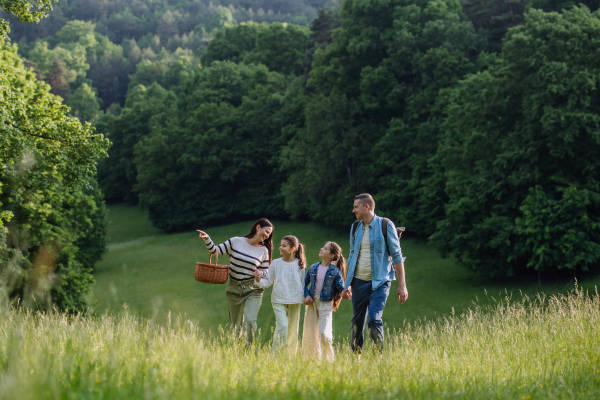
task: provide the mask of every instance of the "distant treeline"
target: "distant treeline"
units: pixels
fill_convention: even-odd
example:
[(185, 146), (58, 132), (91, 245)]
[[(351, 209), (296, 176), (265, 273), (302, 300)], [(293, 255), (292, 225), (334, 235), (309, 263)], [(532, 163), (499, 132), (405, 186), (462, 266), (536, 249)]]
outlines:
[(600, 256), (600, 61), (600, 12), (565, 2), (531, 2), (519, 12), (506, 10), (518, 3), (503, 1), (462, 5), (456, 0), (394, 0), (382, 3), (363, 0), (346, 0), (339, 9), (321, 9), (309, 31), (295, 26), (246, 24), (220, 29), (201, 57), (201, 68), (175, 64), (154, 76), (141, 79), (140, 67), (134, 78), (144, 85), (131, 85), (122, 111), (104, 114), (96, 123), (98, 131), (105, 132), (114, 143), (100, 169), (100, 184), (109, 200), (140, 202), (156, 226), (171, 231), (253, 216), (287, 216), (313, 219), (331, 225), (348, 226), (354, 218), (349, 211), (354, 194), (370, 191), (376, 198), (378, 211), (414, 233), (429, 238), (442, 252), (455, 256), (459, 263), (489, 275), (512, 275), (525, 271), (585, 270), (598, 267)]
[(201, 34), (210, 32), (228, 22), (285, 22), (297, 25), (307, 25), (316, 17), (318, 8), (335, 5), (338, 1), (324, 0), (206, 0), (59, 0), (54, 6), (48, 17), (43, 19), (37, 24), (27, 24), (17, 23), (17, 18), (11, 17), (11, 39), (17, 42), (28, 42), (53, 36), (71, 20), (78, 20), (96, 23), (97, 32), (108, 37), (113, 42), (119, 44), (125, 39), (150, 40), (154, 35), (158, 35), (165, 45), (176, 37), (193, 32)]
[[(39, 79), (43, 79), (52, 86), (54, 94), (59, 94), (72, 109), (71, 114), (92, 123), (103, 109), (116, 113), (115, 107), (124, 105), (125, 97), (129, 89), (137, 84), (157, 81), (159, 75), (170, 68), (172, 64), (195, 66), (216, 32), (226, 27), (246, 22), (268, 23), (277, 22), (307, 25), (317, 14), (317, 9), (327, 4), (327, 0), (290, 1), (282, 2), (268, 0), (233, 2), (190, 0), (171, 1), (131, 0), (61, 0), (55, 4), (48, 17), (37, 23), (19, 23), (17, 18), (8, 15), (0, 9), (0, 18), (6, 18), (10, 22), (12, 42), (19, 44), (19, 52), (27, 61), (27, 65), (35, 68)], [(168, 78), (178, 80), (179, 75)]]
[[(600, 256), (600, 186), (598, 174), (600, 131), (600, 14), (597, 1), (514, 0), (394, 0), (379, 3), (366, 0), (346, 0), (338, 7), (320, 9), (308, 27), (285, 23), (245, 22), (236, 12), (256, 7), (248, 3), (212, 5), (194, 1), (168, 2), (132, 1), (129, 8), (118, 8), (129, 2), (60, 2), (63, 14), (76, 19), (57, 24), (54, 35), (12, 23), (20, 55), (82, 121), (91, 122), (114, 143), (99, 167), (99, 183), (108, 201), (140, 203), (158, 228), (173, 231), (257, 216), (308, 218), (330, 225), (349, 226), (353, 218), (349, 209), (354, 194), (368, 191), (376, 197), (378, 213), (389, 217), (413, 234), (429, 238), (443, 253), (453, 255), (461, 264), (489, 275), (512, 275), (525, 271), (585, 270), (598, 267)], [(166, 20), (184, 21), (190, 7), (211, 11), (190, 30), (191, 23), (168, 30)], [(127, 34), (108, 27), (111, 21), (125, 16), (142, 20), (145, 27)], [(141, 26), (131, 21), (118, 24), (123, 30)], [(97, 11), (83, 15), (85, 6)], [(147, 17), (138, 10), (153, 10)]]

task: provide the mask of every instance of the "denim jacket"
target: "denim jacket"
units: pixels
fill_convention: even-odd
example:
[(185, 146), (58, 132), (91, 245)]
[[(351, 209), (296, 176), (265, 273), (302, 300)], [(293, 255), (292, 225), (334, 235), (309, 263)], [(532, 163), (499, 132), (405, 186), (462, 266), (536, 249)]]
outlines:
[[(336, 291), (340, 293), (343, 291), (344, 287), (341, 271), (337, 267), (332, 264), (330, 264), (328, 269), (325, 274), (322, 289), (320, 295), (320, 301), (325, 302), (333, 300)], [(304, 296), (310, 296), (314, 301), (314, 294), (318, 268), (321, 263), (314, 263), (307, 271), (305, 275)]]
[[(388, 248), (386, 248), (385, 242), (382, 231), (382, 218), (376, 215), (367, 227), (369, 232), (371, 264), (372, 286), (374, 291), (382, 284), (388, 281), (395, 280), (395, 272), (392, 265), (403, 261), (406, 259), (402, 255), (399, 239), (393, 222), (389, 221), (387, 227), (387, 234)], [(360, 221), (353, 236), (351, 227), (350, 234), (350, 253), (348, 259), (348, 272), (346, 277), (345, 288), (349, 287), (353, 279), (360, 251), (361, 243), (365, 227), (363, 221)]]

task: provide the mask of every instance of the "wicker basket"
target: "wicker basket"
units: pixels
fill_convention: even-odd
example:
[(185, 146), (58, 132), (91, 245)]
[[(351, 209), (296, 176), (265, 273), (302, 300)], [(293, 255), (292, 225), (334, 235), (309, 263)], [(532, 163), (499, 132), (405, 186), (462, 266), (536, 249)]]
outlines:
[(196, 262), (195, 273), (194, 275), (196, 280), (203, 283), (218, 284), (225, 284), (228, 278), (228, 273), (229, 267), (226, 265), (218, 265), (218, 253), (216, 256), (216, 263), (214, 264), (211, 263), (212, 259), (212, 252), (209, 257), (209, 263)]

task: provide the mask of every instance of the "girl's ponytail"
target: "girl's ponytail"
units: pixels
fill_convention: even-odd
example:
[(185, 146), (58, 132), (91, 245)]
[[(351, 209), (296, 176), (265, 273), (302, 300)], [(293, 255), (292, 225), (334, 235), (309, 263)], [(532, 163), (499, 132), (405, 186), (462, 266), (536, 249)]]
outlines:
[(346, 280), (347, 269), (348, 269), (347, 263), (343, 255), (340, 255), (337, 265), (340, 270), (344, 281)]
[(304, 245), (300, 243), (297, 237), (290, 235), (283, 237), (283, 240), (287, 241), (290, 246), (291, 247), (296, 249), (295, 254), (295, 258), (299, 259), (299, 268), (301, 269), (305, 268), (306, 264), (306, 260), (304, 248)]
[(306, 267), (306, 259), (305, 254), (304, 245), (300, 243), (298, 243), (296, 254), (296, 257), (299, 261), (299, 268), (302, 269)]
[[(337, 243), (333, 242), (328, 242), (329, 246), (329, 251), (334, 257), (333, 261), (340, 271), (344, 281), (346, 280), (347, 264), (345, 259), (342, 253), (342, 249)], [(341, 302), (342, 298), (342, 294), (338, 292), (334, 295), (333, 304), (333, 311), (337, 311)]]

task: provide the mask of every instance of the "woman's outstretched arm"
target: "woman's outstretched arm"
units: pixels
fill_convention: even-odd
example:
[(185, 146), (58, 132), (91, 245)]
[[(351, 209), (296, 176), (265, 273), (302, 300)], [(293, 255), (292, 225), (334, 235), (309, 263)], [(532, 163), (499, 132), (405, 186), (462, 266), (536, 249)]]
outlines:
[(227, 255), (231, 255), (232, 249), (231, 239), (229, 239), (225, 242), (216, 246), (210, 238), (208, 234), (198, 229), (200, 239), (204, 240), (206, 246), (210, 253), (215, 254), (221, 255), (225, 254)]

